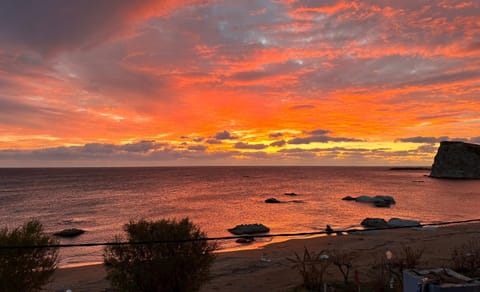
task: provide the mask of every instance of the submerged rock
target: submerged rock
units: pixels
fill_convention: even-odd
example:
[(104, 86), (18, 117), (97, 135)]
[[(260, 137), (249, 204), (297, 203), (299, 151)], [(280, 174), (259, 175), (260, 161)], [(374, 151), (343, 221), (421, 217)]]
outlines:
[(347, 196), (343, 198), (342, 199), (342, 200), (349, 201), (354, 201), (362, 203), (369, 203), (373, 204), (377, 207), (391, 207), (389, 206), (396, 203), (396, 202), (392, 196), (384, 195), (378, 195), (373, 197), (365, 195), (361, 195), (363, 196), (355, 197)]
[(72, 229), (65, 229), (61, 231), (53, 233), (54, 236), (63, 237), (75, 237), (85, 233), (85, 230), (74, 228), (70, 228)]
[(356, 202), (365, 203), (373, 203), (375, 201), (374, 197), (363, 195), (361, 196), (360, 196), (356, 198), (355, 199)]
[(251, 236), (247, 237), (242, 237), (237, 239), (236, 242), (236, 243), (247, 244), (252, 243), (254, 241), (254, 237), (250, 237)]
[(290, 203), (307, 203), (303, 200), (290, 200), (292, 201), (287, 201)]
[(375, 199), (374, 203), (380, 201), (382, 201), (391, 204), (396, 204), (396, 202), (392, 196), (384, 195), (378, 195), (373, 198)]
[(388, 222), (382, 218), (365, 218), (361, 223), (361, 225), (367, 228), (385, 228), (406, 227), (416, 227), (421, 226), (420, 222), (416, 220), (412, 220), (396, 218), (391, 218)]
[(271, 230), (269, 228), (262, 224), (240, 224), (242, 225), (238, 225), (235, 227), (227, 230), (231, 233), (237, 235), (248, 234), (267, 233)]
[(361, 223), (362, 226), (369, 228), (385, 228), (389, 227), (387, 222), (382, 218), (365, 218)]
[(284, 195), (289, 196), (299, 196), (295, 193), (294, 192), (290, 193), (284, 193)]
[(269, 198), (265, 200), (265, 203), (281, 203), (281, 201), (280, 201), (275, 198)]
[(396, 203), (392, 196), (374, 196), (375, 199), (373, 203), (375, 207), (385, 207), (389, 208), (391, 205)]
[(382, 208), (389, 208), (391, 205), (392, 204), (386, 201), (375, 201), (374, 204), (375, 207)]
[(434, 159), (434, 163), (431, 170), (430, 176), (437, 178), (457, 178), (480, 179), (480, 145), (462, 142), (446, 141), (442, 141)]
[(420, 226), (420, 222), (415, 220), (411, 220), (396, 218), (392, 218), (388, 221), (388, 225), (391, 227), (407, 227), (411, 226), (412, 227), (416, 227)]

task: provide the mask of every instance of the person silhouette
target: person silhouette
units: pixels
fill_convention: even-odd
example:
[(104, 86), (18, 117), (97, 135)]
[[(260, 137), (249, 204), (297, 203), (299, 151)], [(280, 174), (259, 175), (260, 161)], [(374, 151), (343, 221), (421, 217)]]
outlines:
[(327, 234), (329, 235), (333, 233), (334, 233), (334, 231), (331, 227), (330, 225), (326, 225), (326, 229), (325, 229)]

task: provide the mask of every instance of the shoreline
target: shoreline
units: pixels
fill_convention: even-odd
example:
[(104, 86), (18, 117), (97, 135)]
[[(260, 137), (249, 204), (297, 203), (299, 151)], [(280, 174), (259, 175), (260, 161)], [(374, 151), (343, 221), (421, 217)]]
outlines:
[[(358, 272), (361, 280), (368, 279), (373, 261), (384, 254), (386, 250), (393, 250), (395, 257), (402, 246), (425, 249), (422, 258), (427, 263), (421, 268), (428, 268), (448, 266), (452, 248), (472, 239), (480, 239), (480, 223), (469, 223), (418, 230), (412, 228), (406, 229), (397, 229), (369, 232), (344, 236), (325, 236), (291, 239), (280, 242), (271, 243), (259, 248), (237, 251), (219, 252), (211, 270), (212, 280), (203, 287), (200, 291), (221, 291), (225, 290), (234, 291), (283, 291), (301, 285), (301, 279), (297, 271), (290, 268), (291, 264), (287, 259), (293, 257), (295, 252), (301, 255), (305, 247), (314, 252), (336, 249), (346, 250), (358, 254), (353, 266)], [(106, 272), (103, 264), (95, 264), (76, 267), (59, 268), (55, 273), (53, 282), (46, 286), (46, 291), (64, 291), (69, 288), (75, 291), (103, 291), (111, 286), (105, 278)], [(338, 279), (340, 275), (332, 265), (327, 274), (331, 279)]]

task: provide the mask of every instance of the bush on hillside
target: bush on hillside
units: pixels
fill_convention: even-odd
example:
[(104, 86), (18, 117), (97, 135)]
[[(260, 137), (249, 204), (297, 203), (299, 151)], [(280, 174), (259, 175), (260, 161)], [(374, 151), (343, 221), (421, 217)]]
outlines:
[(33, 220), (26, 223), (22, 226), (11, 230), (7, 228), (0, 229), (0, 287), (0, 291), (39, 291), (41, 287), (49, 282), (57, 266), (58, 258), (58, 248), (1, 248), (2, 247), (48, 245), (57, 244), (58, 242), (43, 232), (42, 224), (38, 220)]
[[(126, 291), (197, 291), (209, 278), (209, 271), (214, 259), (213, 252), (216, 248), (216, 243), (196, 239), (203, 238), (207, 235), (185, 217), (178, 222), (174, 220), (149, 221), (141, 220), (137, 222), (132, 221), (124, 226), (127, 237), (128, 243), (149, 242), (149, 243), (106, 246), (104, 250), (104, 260), (107, 270), (107, 277), (115, 288)], [(151, 243), (151, 241), (170, 241), (166, 243)], [(120, 242), (122, 237), (116, 236), (115, 241)]]

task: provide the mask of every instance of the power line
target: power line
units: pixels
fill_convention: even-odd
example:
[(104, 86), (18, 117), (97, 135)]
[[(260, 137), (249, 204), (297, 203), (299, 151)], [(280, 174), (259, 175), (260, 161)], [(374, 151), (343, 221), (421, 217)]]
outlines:
[[(286, 233), (270, 234), (258, 234), (234, 236), (214, 237), (195, 238), (187, 239), (160, 240), (148, 241), (124, 242), (106, 242), (88, 243), (66, 244), (38, 245), (8, 246), (6, 245), (0, 246), (0, 250), (17, 249), (29, 249), (52, 248), (90, 247), (99, 246), (111, 246), (134, 245), (161, 244), (194, 242), (203, 241), (217, 241), (230, 240), (244, 238), (260, 238), (283, 237), (294, 237), (320, 235), (328, 235), (333, 232), (319, 231), (313, 232)], [(375, 231), (410, 228), (415, 227), (440, 226), (469, 223), (476, 222), (480, 222), (480, 219), (468, 219), (470, 220), (453, 221), (449, 221), (430, 223), (421, 224), (414, 226), (402, 226), (362, 229), (354, 229), (334, 230), (334, 233), (355, 233), (369, 231)]]

